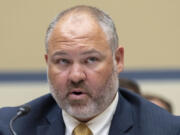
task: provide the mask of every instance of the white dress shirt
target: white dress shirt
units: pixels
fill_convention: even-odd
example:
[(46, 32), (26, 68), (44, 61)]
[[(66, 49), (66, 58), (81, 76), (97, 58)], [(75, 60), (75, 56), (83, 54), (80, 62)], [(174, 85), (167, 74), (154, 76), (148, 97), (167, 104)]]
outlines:
[[(92, 131), (93, 135), (108, 135), (112, 119), (115, 112), (118, 101), (118, 91), (115, 97), (115, 98), (111, 104), (107, 109), (106, 107), (106, 110), (99, 115), (94, 118), (86, 123), (86, 124), (90, 129)], [(72, 135), (72, 133), (74, 129), (80, 122), (68, 114), (64, 111), (62, 111), (63, 118), (65, 123), (66, 130), (65, 131), (65, 135)]]

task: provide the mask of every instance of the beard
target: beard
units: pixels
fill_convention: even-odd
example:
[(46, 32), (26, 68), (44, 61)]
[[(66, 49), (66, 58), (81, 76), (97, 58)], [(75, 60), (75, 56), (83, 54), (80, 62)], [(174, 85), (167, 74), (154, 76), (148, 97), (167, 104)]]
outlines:
[[(115, 66), (113, 66), (112, 72), (107, 78), (104, 83), (105, 84), (102, 84), (100, 88), (97, 88), (97, 91), (99, 91), (98, 95), (94, 96), (92, 96), (91, 91), (85, 84), (82, 84), (80, 88), (82, 88), (86, 91), (88, 98), (86, 102), (80, 101), (69, 101), (67, 97), (68, 97), (68, 91), (66, 94), (62, 94), (65, 95), (67, 95), (63, 97), (60, 91), (52, 85), (51, 81), (48, 78), (51, 93), (59, 106), (70, 115), (77, 119), (81, 121), (85, 121), (89, 120), (93, 118), (104, 111), (112, 102), (117, 92), (119, 83), (118, 82), (118, 74), (116, 68), (115, 70)], [(68, 90), (72, 88), (73, 86), (69, 85), (71, 86), (68, 86)]]

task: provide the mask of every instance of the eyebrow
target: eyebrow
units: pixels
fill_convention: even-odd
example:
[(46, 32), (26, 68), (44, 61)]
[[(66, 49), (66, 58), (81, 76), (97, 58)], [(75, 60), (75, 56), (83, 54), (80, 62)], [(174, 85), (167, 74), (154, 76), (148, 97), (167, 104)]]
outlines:
[(86, 55), (96, 53), (94, 54), (102, 55), (100, 52), (94, 49), (93, 49), (86, 51), (82, 53), (82, 55)]
[[(90, 54), (94, 53), (101, 54), (100, 52), (94, 49), (92, 49), (87, 51), (86, 51), (81, 54), (83, 55)], [(58, 51), (54, 53), (53, 56), (60, 55), (66, 55), (68, 54), (64, 51)]]
[(59, 51), (55, 52), (52, 56), (53, 57), (59, 55), (67, 55), (67, 53), (63, 51)]
[[(86, 51), (85, 51), (80, 54), (82, 56), (90, 55), (91, 54), (95, 54), (102, 57), (104, 55), (95, 49), (91, 49)], [(53, 58), (57, 56), (68, 56), (68, 53), (62, 50), (63, 51), (58, 51), (53, 54), (51, 58)]]

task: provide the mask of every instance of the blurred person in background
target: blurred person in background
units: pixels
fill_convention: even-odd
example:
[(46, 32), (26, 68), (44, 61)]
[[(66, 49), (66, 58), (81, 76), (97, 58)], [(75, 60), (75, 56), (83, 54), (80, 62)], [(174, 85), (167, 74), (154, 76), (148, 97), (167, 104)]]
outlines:
[(144, 95), (143, 95), (146, 99), (153, 103), (166, 110), (171, 113), (173, 113), (173, 108), (171, 103), (166, 99), (162, 97), (156, 95), (150, 94), (146, 94)]
[(123, 78), (119, 78), (119, 87), (125, 88), (134, 92), (140, 95), (141, 95), (141, 92), (139, 84), (135, 81), (131, 79)]

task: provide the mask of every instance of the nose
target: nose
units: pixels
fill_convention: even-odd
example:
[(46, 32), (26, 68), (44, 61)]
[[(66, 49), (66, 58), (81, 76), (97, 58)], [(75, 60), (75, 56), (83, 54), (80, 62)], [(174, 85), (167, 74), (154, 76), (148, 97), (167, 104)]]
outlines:
[(74, 63), (70, 69), (69, 76), (69, 80), (74, 83), (78, 83), (84, 81), (86, 77), (85, 73), (82, 66), (79, 64)]

